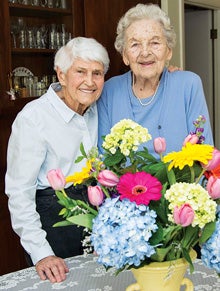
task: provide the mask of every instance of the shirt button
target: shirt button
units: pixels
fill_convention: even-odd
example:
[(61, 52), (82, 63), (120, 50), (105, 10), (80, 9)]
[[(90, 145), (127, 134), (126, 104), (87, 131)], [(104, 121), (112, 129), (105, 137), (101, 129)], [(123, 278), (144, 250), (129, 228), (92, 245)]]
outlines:
[(158, 129), (161, 129), (161, 125), (158, 125)]

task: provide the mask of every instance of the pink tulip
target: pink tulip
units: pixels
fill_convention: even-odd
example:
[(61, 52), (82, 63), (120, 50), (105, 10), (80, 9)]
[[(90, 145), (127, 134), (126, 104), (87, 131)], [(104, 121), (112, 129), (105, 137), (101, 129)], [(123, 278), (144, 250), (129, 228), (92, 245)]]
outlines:
[(207, 190), (209, 194), (212, 199), (219, 199), (220, 197), (220, 178), (214, 177), (215, 176), (210, 176), (207, 183)]
[(195, 214), (194, 211), (190, 205), (186, 203), (187, 204), (184, 204), (180, 207), (179, 208), (176, 206), (173, 213), (174, 221), (177, 224), (179, 224), (184, 227), (188, 226), (193, 222)]
[(111, 171), (109, 170), (104, 170), (100, 172), (98, 176), (98, 182), (102, 185), (108, 187), (112, 187), (116, 186), (119, 181), (119, 179), (117, 175)]
[(209, 160), (208, 164), (204, 165), (206, 164), (201, 163), (202, 167), (207, 171), (211, 171), (215, 169), (216, 168), (220, 165), (220, 152), (219, 150), (215, 148), (213, 151), (213, 155), (211, 160)]
[(153, 142), (154, 144), (154, 149), (156, 153), (161, 154), (164, 152), (165, 152), (166, 148), (166, 142), (165, 138), (161, 137), (156, 137), (158, 138), (155, 138)]
[(64, 187), (66, 183), (65, 178), (63, 174), (61, 169), (52, 169), (54, 170), (50, 170), (47, 174), (47, 178), (51, 187), (55, 190), (62, 190)]
[(192, 144), (197, 144), (198, 140), (199, 142), (199, 137), (195, 134), (189, 134), (185, 139), (183, 143), (183, 147), (184, 145), (185, 147), (186, 143), (190, 142)]
[(93, 206), (98, 206), (103, 202), (104, 196), (103, 192), (100, 186), (88, 186), (88, 198), (90, 202)]

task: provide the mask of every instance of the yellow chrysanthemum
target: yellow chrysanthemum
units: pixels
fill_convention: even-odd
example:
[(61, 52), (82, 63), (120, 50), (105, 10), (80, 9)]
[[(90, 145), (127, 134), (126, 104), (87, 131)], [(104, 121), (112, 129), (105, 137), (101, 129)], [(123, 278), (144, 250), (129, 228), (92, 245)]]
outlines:
[(210, 145), (202, 144), (195, 144), (187, 143), (182, 149), (181, 151), (177, 152), (172, 152), (163, 157), (163, 161), (166, 163), (170, 162), (170, 164), (168, 168), (168, 170), (172, 169), (173, 167), (178, 168), (178, 166), (180, 170), (184, 168), (184, 166), (188, 165), (188, 166), (192, 167), (194, 162), (197, 161), (207, 165), (208, 161), (212, 159), (212, 155), (214, 147)]
[(66, 178), (66, 183), (68, 183), (72, 182), (74, 185), (79, 184), (80, 184), (87, 179), (90, 178), (90, 172), (92, 168), (92, 162), (91, 160), (87, 160), (86, 165), (87, 166), (83, 167), (81, 172), (75, 172), (74, 174), (67, 177)]

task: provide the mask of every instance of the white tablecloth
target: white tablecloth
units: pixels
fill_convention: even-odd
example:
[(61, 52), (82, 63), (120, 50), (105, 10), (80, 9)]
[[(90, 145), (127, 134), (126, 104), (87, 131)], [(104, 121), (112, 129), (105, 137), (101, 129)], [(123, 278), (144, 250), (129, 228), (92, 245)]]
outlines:
[[(117, 276), (115, 276), (113, 268), (107, 272), (106, 272), (103, 266), (99, 265), (96, 261), (97, 257), (90, 255), (86, 257), (79, 256), (66, 259), (70, 271), (65, 282), (52, 284), (48, 281), (41, 281), (36, 272), (34, 267), (25, 269), (15, 272), (0, 276), (0, 290), (14, 290), (18, 291), (35, 290), (45, 291), (50, 290), (61, 290), (68, 291), (66, 290), (77, 291), (124, 291), (128, 285), (135, 281), (131, 272), (129, 271), (124, 271)], [(194, 264), (195, 268), (194, 272), (191, 276), (188, 272), (186, 276), (194, 282), (194, 291), (220, 291), (220, 279), (215, 272), (204, 267), (200, 260), (196, 260)]]

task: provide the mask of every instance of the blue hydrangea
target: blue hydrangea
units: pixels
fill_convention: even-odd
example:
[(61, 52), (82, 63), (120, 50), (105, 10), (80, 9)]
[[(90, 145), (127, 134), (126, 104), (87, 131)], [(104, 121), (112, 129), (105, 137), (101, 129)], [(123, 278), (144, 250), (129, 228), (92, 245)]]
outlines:
[(149, 257), (155, 253), (154, 247), (149, 244), (149, 240), (153, 233), (157, 230), (156, 219), (156, 212), (148, 208), (150, 207), (143, 205), (138, 205), (126, 199), (121, 201), (119, 198), (110, 199), (108, 198), (100, 208), (97, 216), (93, 221), (93, 226), (91, 238), (91, 242), (98, 255), (98, 262), (106, 267), (116, 267), (117, 270), (129, 265), (139, 266), (144, 259)]
[(201, 252), (201, 257), (202, 261), (208, 268), (213, 269), (218, 273), (220, 274), (220, 249), (219, 245), (220, 237), (220, 217), (219, 217), (216, 224), (216, 228), (214, 232), (211, 237), (207, 240), (207, 242), (202, 245)]

